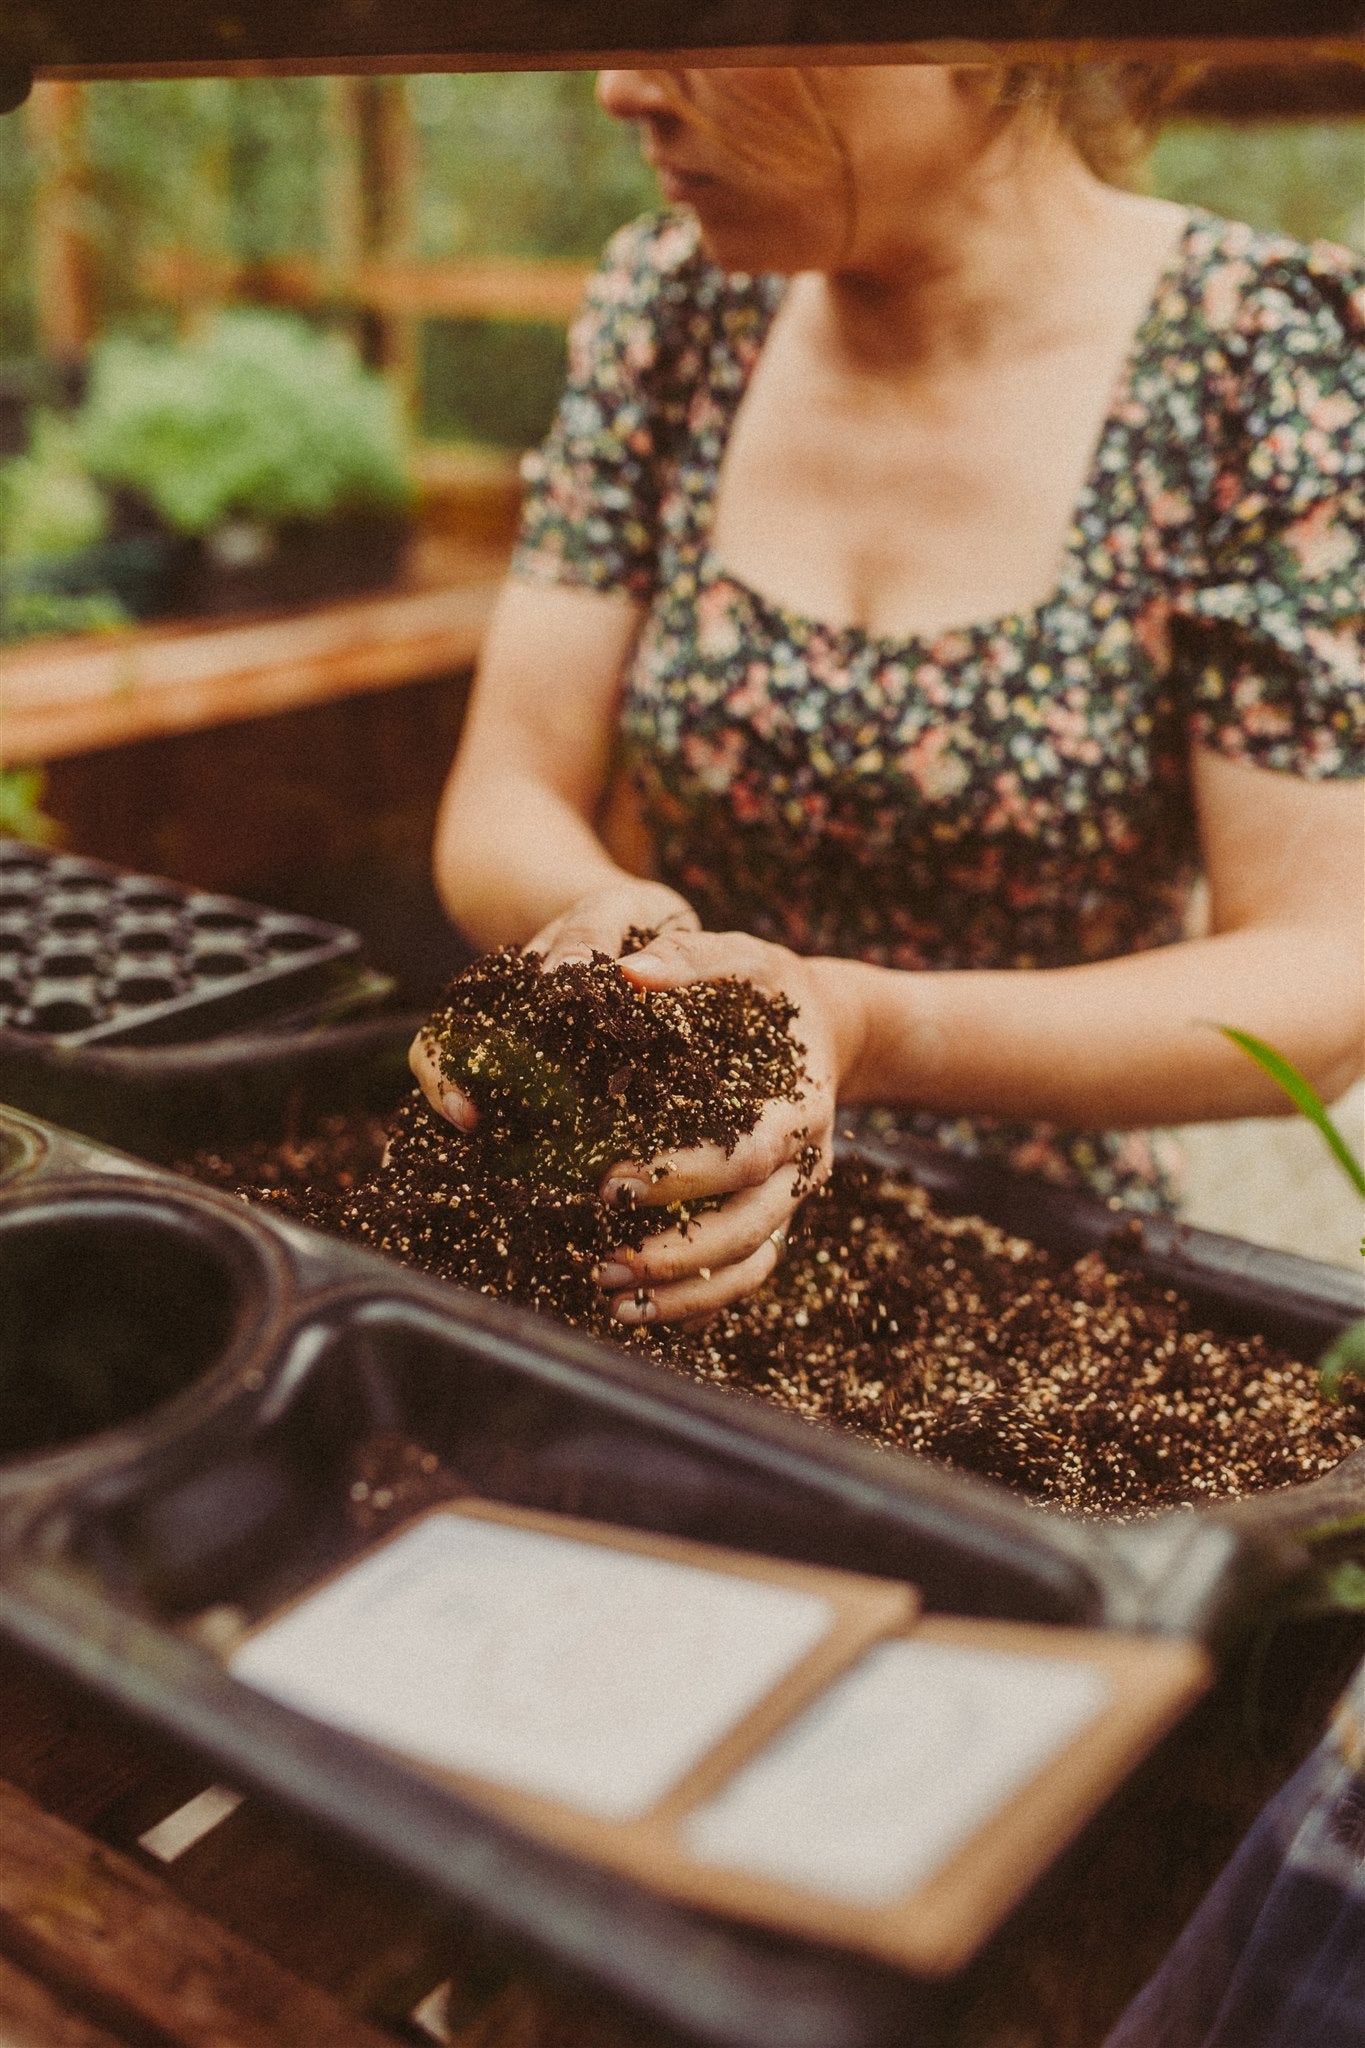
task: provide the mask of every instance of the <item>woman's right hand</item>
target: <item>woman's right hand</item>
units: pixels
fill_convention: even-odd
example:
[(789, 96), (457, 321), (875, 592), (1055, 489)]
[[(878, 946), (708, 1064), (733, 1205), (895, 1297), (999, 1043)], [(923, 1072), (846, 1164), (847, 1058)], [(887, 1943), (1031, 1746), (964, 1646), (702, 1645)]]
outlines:
[(628, 942), (631, 932), (656, 934), (699, 929), (699, 918), (686, 900), (666, 885), (624, 876), (584, 896), (548, 923), (531, 939), (526, 950), (540, 953), (546, 971), (572, 960), (586, 961), (597, 951), (615, 959), (636, 947)]
[[(629, 949), (631, 931), (657, 934), (699, 929), (699, 919), (687, 901), (666, 885), (623, 875), (576, 901), (539, 930), (524, 949), (541, 955), (545, 971), (574, 960), (587, 961), (596, 951), (617, 959)], [(430, 1106), (462, 1131), (471, 1131), (479, 1121), (474, 1103), (441, 1071), (438, 1055), (424, 1027), (408, 1049), (411, 1070)]]

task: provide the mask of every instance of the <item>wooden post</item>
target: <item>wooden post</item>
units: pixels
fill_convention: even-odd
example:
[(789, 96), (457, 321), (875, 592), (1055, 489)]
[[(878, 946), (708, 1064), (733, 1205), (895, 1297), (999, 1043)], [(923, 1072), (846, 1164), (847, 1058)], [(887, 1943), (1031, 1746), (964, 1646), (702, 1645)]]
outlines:
[(70, 378), (78, 375), (95, 331), (94, 281), (90, 246), (81, 221), (87, 177), (84, 156), (84, 86), (78, 83), (51, 81), (36, 83), (24, 112), (37, 161), (33, 222), (37, 328), (42, 349)]
[(361, 169), (363, 120), (362, 96), (365, 80), (355, 77), (340, 77), (324, 80), (323, 121), (326, 150), (323, 201), (324, 233), (324, 265), (330, 287), (340, 296), (347, 296), (365, 251), (365, 209)]
[[(365, 253), (383, 262), (402, 262), (413, 254), (418, 163), (415, 135), (409, 109), (406, 80), (401, 77), (370, 77), (361, 81), (360, 124), (362, 213)], [(397, 383), (408, 418), (414, 418), (419, 404), (419, 330), (416, 320), (406, 314), (385, 312), (374, 323), (372, 346), (375, 364)]]

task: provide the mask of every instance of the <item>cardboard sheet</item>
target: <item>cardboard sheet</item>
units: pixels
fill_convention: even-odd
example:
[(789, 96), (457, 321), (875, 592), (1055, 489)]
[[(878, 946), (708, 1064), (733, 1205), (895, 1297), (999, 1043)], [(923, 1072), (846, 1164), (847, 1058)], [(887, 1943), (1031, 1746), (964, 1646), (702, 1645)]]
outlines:
[(1102, 1631), (921, 1616), (908, 1585), (467, 1498), (429, 1511), (257, 1627), (228, 1657), (240, 1680), (404, 1757), (419, 1771), (562, 1848), (621, 1871), (667, 1896), (940, 1976), (959, 1969), (1210, 1680), (1210, 1662), (1199, 1645)]
[[(460, 1511), (437, 1511), (412, 1524), (247, 1638), (228, 1660), (235, 1677), (297, 1708), (445, 1772), (474, 1776), (605, 1819), (624, 1820), (653, 1808), (832, 1635), (842, 1611), (819, 1574), (778, 1566), (781, 1579), (717, 1566), (703, 1547), (585, 1539), (580, 1530), (521, 1526)], [(878, 1600), (885, 1623), (903, 1617), (908, 1594), (887, 1585)], [(858, 1648), (880, 1631), (881, 1621), (859, 1635)]]

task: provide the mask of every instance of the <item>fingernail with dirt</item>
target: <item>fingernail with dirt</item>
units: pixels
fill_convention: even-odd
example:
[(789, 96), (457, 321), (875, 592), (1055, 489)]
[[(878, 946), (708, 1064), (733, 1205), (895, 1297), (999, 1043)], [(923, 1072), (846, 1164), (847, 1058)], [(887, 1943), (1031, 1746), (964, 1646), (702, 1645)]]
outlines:
[(443, 1090), (441, 1100), (443, 1112), (449, 1120), (462, 1130), (469, 1131), (475, 1127), (477, 1116), (473, 1105), (465, 1095), (456, 1089)]
[(653, 1322), (658, 1316), (657, 1304), (651, 1296), (641, 1290), (632, 1297), (618, 1304), (614, 1310), (614, 1317), (621, 1322), (630, 1325)]

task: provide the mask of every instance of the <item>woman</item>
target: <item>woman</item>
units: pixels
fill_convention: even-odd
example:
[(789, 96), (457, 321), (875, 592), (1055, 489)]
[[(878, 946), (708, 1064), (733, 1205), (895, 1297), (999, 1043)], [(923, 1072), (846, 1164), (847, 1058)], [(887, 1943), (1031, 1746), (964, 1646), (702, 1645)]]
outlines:
[[(616, 237), (572, 339), (568, 390), (547, 447), (531, 461), (522, 541), (493, 624), (438, 829), (436, 875), (451, 914), (481, 945), (532, 944), (552, 963), (596, 949), (620, 956), (632, 926), (660, 934), (622, 967), (642, 987), (742, 974), (796, 1002), (811, 1081), (727, 1157), (714, 1149), (613, 1168), (607, 1195), (651, 1204), (723, 1196), (686, 1234), (666, 1228), (598, 1275), (621, 1320), (701, 1316), (763, 1282), (782, 1251), (803, 1147), (828, 1158), (836, 1106), (888, 1105), (902, 1124), (1151, 1206), (1169, 1199), (1145, 1126), (1276, 1112), (1277, 1091), (1210, 1026), (1231, 1021), (1277, 1044), (1332, 1098), (1358, 1071), (1365, 1005), (1361, 955), (1363, 726), (1365, 271), (1345, 250), (1300, 248), (1106, 183), (1094, 167), (1140, 114), (1150, 74), (1079, 72), (1040, 92), (1040, 74), (873, 67), (804, 71), (605, 72), (600, 103), (638, 128), (671, 210)], [(418, 1041), (413, 1066), (435, 1106), (468, 1125), (473, 1105), (444, 1083)], [(1191, 922), (1192, 886), (1203, 871), (1206, 923)]]

